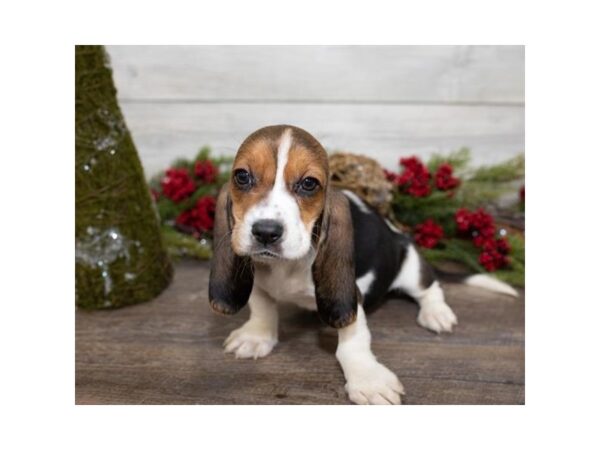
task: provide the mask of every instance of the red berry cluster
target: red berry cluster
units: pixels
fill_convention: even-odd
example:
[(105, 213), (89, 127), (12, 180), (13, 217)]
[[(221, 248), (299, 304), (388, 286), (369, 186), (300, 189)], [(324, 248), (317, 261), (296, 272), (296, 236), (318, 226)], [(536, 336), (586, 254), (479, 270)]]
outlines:
[[(403, 168), (402, 174), (398, 174), (385, 170), (384, 173), (387, 179), (397, 185), (406, 193), (415, 197), (424, 197), (429, 196), (432, 190), (431, 175), (428, 169), (418, 158), (413, 156), (408, 158), (400, 158), (400, 164)], [(453, 167), (448, 163), (443, 163), (438, 168), (433, 178), (435, 188), (442, 191), (452, 190), (460, 185), (460, 179), (453, 176)]]
[(454, 189), (460, 185), (460, 179), (453, 176), (453, 167), (448, 163), (444, 163), (439, 166), (437, 171), (435, 175), (435, 184), (437, 188), (442, 191), (445, 191)]
[(212, 230), (214, 226), (214, 222), (216, 203), (215, 198), (210, 196), (199, 197), (193, 208), (181, 212), (175, 220), (177, 224), (193, 228), (196, 231), (200, 233)]
[[(170, 168), (165, 172), (165, 176), (161, 181), (162, 193), (168, 198), (177, 203), (188, 197), (195, 192), (197, 186), (186, 168)], [(210, 184), (215, 182), (218, 174), (218, 168), (209, 160), (195, 162), (194, 171), (195, 178), (202, 184)], [(156, 198), (159, 198), (157, 192)]]
[(460, 208), (455, 214), (455, 219), (459, 233), (472, 239), (475, 246), (482, 250), (478, 261), (489, 271), (493, 271), (506, 266), (510, 264), (510, 259), (508, 255), (511, 250), (510, 245), (505, 238), (496, 238), (496, 226), (493, 217), (482, 209), (471, 212), (464, 208)]
[(166, 171), (165, 176), (161, 181), (162, 193), (167, 197), (177, 203), (188, 197), (194, 192), (196, 188), (188, 173), (187, 169), (183, 168), (171, 168)]
[(214, 183), (218, 174), (218, 167), (212, 164), (211, 160), (206, 160), (202, 161), (197, 161), (194, 167), (194, 171), (195, 177), (203, 183), (207, 184)]
[(430, 178), (430, 174), (426, 166), (416, 157), (412, 157), (408, 158), (401, 158), (400, 163), (404, 168), (403, 172), (396, 178), (396, 184), (402, 188), (405, 192), (414, 197), (426, 197), (431, 193)]
[[(152, 189), (151, 193), (156, 202), (162, 195), (175, 203), (179, 203), (193, 195), (200, 185), (214, 184), (217, 180), (218, 168), (209, 160), (195, 162), (192, 170), (185, 168), (169, 168), (160, 183), (161, 187), (160, 193)], [(190, 233), (198, 238), (203, 233), (210, 232), (214, 226), (216, 199), (212, 196), (203, 196), (196, 200), (192, 207), (181, 212), (175, 219), (176, 224), (183, 228), (187, 228)]]
[(416, 242), (421, 246), (427, 248), (432, 248), (436, 246), (439, 240), (443, 238), (444, 234), (442, 227), (431, 219), (427, 219), (426, 221), (414, 227), (414, 237)]

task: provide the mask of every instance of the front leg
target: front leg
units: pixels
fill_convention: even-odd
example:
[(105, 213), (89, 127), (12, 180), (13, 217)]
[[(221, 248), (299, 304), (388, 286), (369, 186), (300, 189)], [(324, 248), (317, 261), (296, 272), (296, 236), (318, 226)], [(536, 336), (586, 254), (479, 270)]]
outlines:
[(234, 351), (236, 358), (256, 358), (267, 356), (278, 342), (278, 314), (276, 302), (271, 298), (261, 289), (256, 286), (254, 286), (249, 299), (250, 313), (250, 318), (243, 326), (233, 331), (225, 341), (224, 344), (226, 354)]
[(345, 387), (351, 401), (358, 404), (401, 404), (400, 394), (404, 394), (404, 389), (395, 374), (377, 361), (370, 348), (371, 338), (362, 304), (358, 304), (357, 317), (355, 322), (343, 328), (339, 329), (338, 334), (339, 341), (336, 356), (342, 368), (347, 382)]

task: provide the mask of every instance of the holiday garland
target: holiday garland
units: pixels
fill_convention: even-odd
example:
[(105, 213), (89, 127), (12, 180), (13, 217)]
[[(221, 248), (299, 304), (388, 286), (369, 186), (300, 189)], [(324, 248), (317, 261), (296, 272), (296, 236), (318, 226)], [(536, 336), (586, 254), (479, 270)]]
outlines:
[(179, 257), (183, 256), (207, 259), (211, 257), (210, 242), (212, 235), (217, 194), (219, 189), (229, 178), (232, 158), (210, 158), (210, 148), (204, 146), (193, 160), (181, 159), (174, 162), (170, 168), (152, 178), (150, 182), (151, 193), (156, 205), (163, 227), (163, 236), (172, 257)]
[[(435, 154), (426, 164), (414, 156), (400, 159), (398, 172), (383, 171), (392, 188), (390, 205), (386, 209), (389, 219), (411, 234), (427, 259), (434, 264), (447, 260), (456, 260), (476, 272), (494, 272), (495, 276), (518, 286), (524, 286), (524, 156), (520, 155), (503, 163), (474, 169), (469, 168), (470, 152), (466, 148), (445, 156)], [(163, 235), (172, 256), (190, 256), (206, 260), (211, 256), (210, 243), (214, 221), (215, 200), (219, 187), (229, 179), (231, 158), (211, 158), (209, 148), (204, 147), (193, 160), (179, 159), (168, 169), (151, 180), (150, 185), (163, 226)], [(343, 160), (332, 154), (336, 167), (343, 167)], [(356, 165), (356, 157), (346, 155), (352, 165)], [(353, 187), (360, 196), (366, 191)]]
[(476, 272), (493, 272), (496, 277), (518, 286), (524, 286), (524, 189), (522, 182), (524, 175), (524, 158), (522, 154), (500, 164), (473, 169), (469, 169), (470, 153), (468, 149), (463, 149), (446, 156), (434, 155), (426, 165), (418, 157), (401, 158), (399, 164), (401, 168), (400, 173), (386, 172), (386, 176), (394, 185), (391, 219), (413, 233), (414, 240), (420, 246), (425, 257), (434, 264), (446, 260), (458, 261)]

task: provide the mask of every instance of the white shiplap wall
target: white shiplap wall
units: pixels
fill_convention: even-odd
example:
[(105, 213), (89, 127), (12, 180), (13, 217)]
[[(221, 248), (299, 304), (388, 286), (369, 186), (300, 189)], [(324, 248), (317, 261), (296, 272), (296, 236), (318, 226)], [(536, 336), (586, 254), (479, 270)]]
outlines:
[(164, 168), (179, 156), (194, 156), (200, 146), (209, 144), (217, 154), (234, 154), (242, 140), (251, 132), (262, 126), (280, 123), (294, 124), (311, 132), (329, 149), (342, 149), (374, 156), (387, 167), (394, 168), (400, 156), (415, 154), (425, 157), (435, 152), (446, 152), (466, 145), (472, 149), (475, 162), (482, 164), (496, 162), (524, 151), (524, 47), (519, 46), (224, 46), (108, 46), (121, 105), (148, 176)]

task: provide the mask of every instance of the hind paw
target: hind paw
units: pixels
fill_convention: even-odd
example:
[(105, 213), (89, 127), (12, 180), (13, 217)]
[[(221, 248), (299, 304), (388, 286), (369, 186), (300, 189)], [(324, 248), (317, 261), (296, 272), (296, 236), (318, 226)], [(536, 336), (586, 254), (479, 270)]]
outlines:
[(440, 302), (426, 303), (421, 306), (417, 319), (418, 324), (423, 327), (437, 333), (446, 332), (451, 332), (454, 325), (457, 325), (457, 319), (455, 315), (448, 305), (442, 301)]

